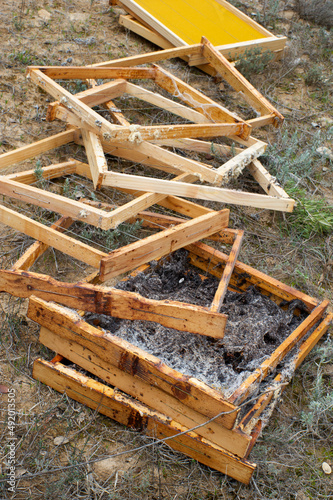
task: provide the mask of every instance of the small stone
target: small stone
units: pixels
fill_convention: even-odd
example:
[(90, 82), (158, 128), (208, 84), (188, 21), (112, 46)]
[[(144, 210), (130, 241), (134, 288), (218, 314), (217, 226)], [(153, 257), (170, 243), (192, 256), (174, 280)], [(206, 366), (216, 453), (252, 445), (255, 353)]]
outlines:
[(312, 127), (316, 128), (320, 128), (320, 127), (319, 123), (315, 122), (311, 122)]
[(46, 23), (50, 20), (51, 16), (51, 14), (47, 11), (44, 9), (40, 9), (38, 12), (38, 16)]
[(330, 465), (326, 462), (323, 462), (322, 464), (322, 468), (325, 474), (330, 475), (332, 473), (332, 469)]
[(323, 156), (333, 161), (333, 151), (330, 149), (324, 146), (323, 146), (316, 149), (316, 152), (322, 156)]
[(69, 439), (63, 436), (56, 436), (58, 437), (54, 438), (54, 442), (53, 440), (55, 446), (58, 446), (69, 443)]

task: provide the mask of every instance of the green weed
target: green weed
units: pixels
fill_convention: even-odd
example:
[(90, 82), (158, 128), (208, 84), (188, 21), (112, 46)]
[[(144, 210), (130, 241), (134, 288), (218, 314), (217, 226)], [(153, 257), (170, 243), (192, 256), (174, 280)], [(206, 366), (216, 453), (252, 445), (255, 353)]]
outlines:
[(268, 50), (264, 50), (260, 47), (253, 47), (255, 48), (245, 50), (244, 54), (240, 54), (236, 63), (236, 69), (239, 71), (248, 79), (253, 75), (263, 73), (268, 63), (272, 61), (274, 57), (273, 51)]

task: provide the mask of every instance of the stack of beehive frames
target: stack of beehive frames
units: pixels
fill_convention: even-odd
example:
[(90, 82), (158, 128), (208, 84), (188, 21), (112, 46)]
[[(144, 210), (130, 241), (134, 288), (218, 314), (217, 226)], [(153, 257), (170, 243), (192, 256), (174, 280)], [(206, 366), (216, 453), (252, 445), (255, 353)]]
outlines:
[[(5, 206), (0, 207), (0, 221), (38, 240), (9, 271), (0, 272), (0, 289), (18, 296), (31, 297), (29, 317), (54, 331), (41, 330), (41, 341), (74, 362), (113, 385), (117, 376), (125, 383), (115, 385), (130, 396), (122, 395), (61, 365), (60, 357), (54, 364), (40, 360), (35, 363), (35, 377), (128, 425), (145, 428), (148, 433), (161, 437), (183, 433), (168, 443), (202, 462), (245, 482), (250, 479), (254, 466), (245, 460), (251, 446), (251, 435), (256, 421), (272, 397), (275, 388), (263, 395), (243, 419), (236, 423), (239, 406), (278, 363), (325, 313), (327, 302), (322, 304), (236, 261), (243, 233), (228, 228), (229, 210), (216, 212), (180, 197), (200, 198), (278, 210), (292, 210), (294, 203), (270, 176), (256, 158), (266, 145), (250, 136), (251, 129), (270, 123), (278, 126), (284, 118), (204, 39), (202, 44), (105, 63), (99, 66), (83, 68), (62, 67), (29, 68), (29, 77), (59, 101), (50, 105), (48, 117), (63, 119), (71, 128), (52, 137), (0, 156), (0, 167), (3, 168), (69, 142), (84, 143), (89, 165), (73, 159), (40, 169), (44, 180), (76, 174), (93, 180), (94, 187), (113, 186), (132, 193), (134, 198), (123, 206), (111, 207), (84, 199), (77, 201), (31, 186), (38, 179), (35, 170), (1, 176), (1, 194), (63, 215), (61, 219), (49, 227)], [(177, 373), (141, 351), (90, 326), (76, 314), (46, 301), (51, 300), (80, 310), (111, 314), (120, 318), (153, 320), (176, 329), (222, 337), (226, 318), (219, 311), (227, 286), (240, 291), (247, 288), (251, 282), (277, 301), (299, 299), (307, 306), (309, 316), (283, 345), (227, 400), (217, 391), (196, 380)], [(60, 283), (47, 276), (28, 272), (29, 268), (49, 245), (98, 269), (95, 281), (102, 282), (183, 247), (189, 250), (192, 264), (221, 278), (211, 308), (204, 308), (187, 304), (148, 300), (135, 294), (87, 283)], [(243, 120), (161, 68), (155, 67), (131, 67), (132, 63), (142, 64), (190, 53), (203, 54), (227, 81), (235, 87), (262, 116), (251, 120)], [(163, 226), (160, 232), (108, 254), (65, 234), (73, 219), (107, 230), (134, 218), (143, 219), (145, 225)], [(192, 125), (131, 126), (111, 100), (124, 92), (139, 95), (149, 102), (168, 109), (198, 124)], [(226, 134), (247, 149), (236, 149), (236, 156), (216, 169), (164, 149), (162, 145), (210, 153), (222, 145), (196, 139)], [(173, 181), (107, 171), (105, 152), (178, 175)], [(268, 195), (262, 195), (191, 183), (200, 180), (219, 186), (247, 167)], [(127, 81), (132, 78), (149, 78), (184, 102), (185, 106), (169, 100)], [(73, 96), (52, 79), (89, 79), (93, 88)], [(301, 361), (328, 327), (331, 317), (327, 315), (308, 339), (304, 341), (296, 364)], [(203, 238), (210, 238), (233, 245), (228, 257), (197, 241)], [(191, 218), (187, 220), (143, 211), (155, 203)], [(90, 108), (103, 102), (118, 125), (110, 123)], [(101, 341), (110, 355), (107, 359), (91, 347)], [(97, 87), (92, 78), (113, 80)], [(207, 418), (214, 421), (191, 432), (185, 432), (206, 422)], [(139, 403), (130, 398), (138, 397)]]

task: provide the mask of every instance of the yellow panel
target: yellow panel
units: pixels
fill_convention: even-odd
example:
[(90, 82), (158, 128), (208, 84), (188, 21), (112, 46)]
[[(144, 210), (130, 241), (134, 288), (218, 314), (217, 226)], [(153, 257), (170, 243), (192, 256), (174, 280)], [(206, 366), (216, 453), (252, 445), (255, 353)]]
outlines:
[(231, 12), (214, 0), (135, 0), (135, 2), (175, 34), (189, 44), (200, 43), (202, 35), (207, 37), (213, 45), (220, 45), (253, 40), (266, 37), (262, 33), (250, 25), (244, 20), (239, 18), (235, 13)]

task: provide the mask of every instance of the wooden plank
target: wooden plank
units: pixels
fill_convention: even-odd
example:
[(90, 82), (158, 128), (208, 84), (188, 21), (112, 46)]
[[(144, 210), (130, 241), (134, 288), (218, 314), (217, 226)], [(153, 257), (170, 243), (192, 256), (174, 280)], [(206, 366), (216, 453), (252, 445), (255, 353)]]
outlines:
[[(264, 190), (269, 195), (278, 197), (283, 198), (288, 198), (290, 199), (288, 195), (278, 183), (275, 177), (270, 174), (261, 163), (259, 160), (255, 160), (247, 165), (247, 169), (249, 170), (251, 174)], [(293, 199), (293, 205), (294, 207), (295, 202)]]
[(45, 152), (74, 141), (74, 130), (67, 130), (60, 133), (52, 136), (33, 143), (29, 145), (21, 147), (12, 151), (7, 152), (0, 155), (0, 169), (3, 169), (9, 166), (34, 157)]
[[(184, 375), (162, 363), (160, 359), (131, 344), (125, 340), (88, 324), (75, 312), (56, 304), (46, 302), (41, 299), (34, 297), (29, 300), (28, 317), (62, 337), (93, 352), (108, 364), (135, 378), (160, 390), (180, 401), (186, 406), (210, 418), (215, 417), (221, 413), (215, 420), (216, 424), (220, 424), (231, 430), (236, 420), (238, 410), (234, 405), (223, 399), (221, 393), (193, 377)], [(75, 351), (75, 346), (70, 353), (71, 357)]]
[(170, 99), (164, 97), (159, 94), (150, 91), (144, 88), (131, 83), (127, 82), (125, 92), (130, 95), (144, 101), (154, 105), (160, 108), (168, 111), (176, 115), (184, 118), (195, 123), (211, 123), (211, 120), (205, 116), (201, 113)]
[[(269, 50), (273, 52), (282, 50), (285, 46), (287, 41), (287, 37), (283, 36), (279, 37), (271, 36), (270, 37), (242, 42), (238, 42), (230, 44), (220, 45), (215, 46), (216, 50), (229, 60), (237, 60), (239, 56), (245, 53), (246, 51), (257, 48), (262, 49), (263, 52)], [(207, 59), (201, 54), (200, 53), (189, 56), (189, 66), (196, 66), (207, 63)]]
[(238, 230), (232, 247), (222, 275), (221, 279), (211, 305), (210, 310), (215, 312), (219, 312), (223, 302), (230, 280), (232, 274), (239, 254), (242, 241), (244, 233), (242, 230)]
[(108, 167), (106, 159), (104, 153), (102, 144), (99, 137), (95, 134), (82, 128), (81, 130), (83, 141), (85, 148), (92, 175), (93, 184), (95, 190), (99, 190), (101, 186), (103, 178), (103, 174), (108, 171)]
[(50, 211), (58, 213), (64, 216), (72, 218), (103, 229), (109, 229), (111, 226), (111, 215), (93, 207), (88, 208), (87, 205), (80, 202), (33, 186), (27, 185), (8, 179), (4, 176), (0, 176), (0, 193), (5, 196), (23, 201), (27, 203), (42, 207)]
[(165, 180), (136, 175), (108, 172), (104, 174), (102, 185), (144, 191), (144, 190), (157, 193), (214, 201), (244, 206), (248, 206), (288, 212), (292, 211), (294, 204), (292, 200), (284, 198), (277, 198), (266, 195), (245, 192), (210, 186), (192, 185), (185, 182), (172, 182)]
[(234, 147), (222, 144), (210, 142), (205, 141), (196, 139), (181, 138), (179, 139), (167, 139), (155, 141), (150, 142), (154, 144), (168, 146), (186, 150), (195, 151), (202, 153), (206, 153), (217, 157), (222, 156), (222, 157), (232, 153), (240, 153), (244, 151), (243, 149), (235, 146)]
[[(36, 241), (27, 249), (24, 253), (15, 263), (10, 270), (14, 271), (23, 270), (21, 271), (27, 270), (32, 267), (36, 260), (50, 247), (42, 242)], [(68, 217), (62, 217), (50, 227), (61, 232), (70, 227), (72, 223), (72, 219)]]
[[(280, 304), (283, 301), (289, 302), (296, 299), (302, 301), (309, 312), (313, 310), (319, 303), (317, 300), (267, 275), (246, 264), (237, 261), (230, 282), (233, 289), (240, 292), (245, 290), (250, 286), (255, 285), (263, 294), (268, 295), (270, 299)], [(201, 242), (198, 242), (185, 247), (189, 250), (192, 263), (199, 268), (204, 270), (209, 273), (220, 278), (222, 275), (225, 264), (229, 256)]]
[(265, 360), (255, 372), (250, 375), (234, 392), (229, 399), (233, 404), (239, 404), (243, 401), (256, 390), (258, 383), (262, 381), (268, 374), (272, 372), (285, 356), (321, 318), (325, 312), (329, 304), (329, 300), (325, 300), (314, 309), (309, 315), (292, 333), (272, 354), (269, 358)]
[[(274, 398), (277, 402), (276, 391), (282, 392), (285, 389), (286, 385), (281, 384), (282, 377), (280, 372), (274, 379), (273, 383), (269, 388), (265, 389), (265, 393), (261, 395), (257, 401), (249, 411), (244, 416), (237, 425), (236, 428), (248, 434), (253, 428), (264, 410), (272, 400)], [(294, 361), (295, 365), (295, 369), (299, 367), (309, 353), (327, 331), (330, 326), (333, 322), (333, 314), (328, 314), (321, 322), (311, 335), (304, 341), (302, 343), (296, 356)]]
[(162, 439), (175, 436), (167, 441), (170, 447), (187, 455), (221, 472), (226, 473), (232, 477), (248, 484), (255, 469), (255, 465), (228, 452), (193, 432), (178, 435), (182, 432), (187, 432), (187, 428), (138, 402), (102, 384), (58, 363), (53, 364), (39, 359), (34, 364), (33, 377), (52, 387), (59, 392), (64, 393), (76, 400), (123, 424), (142, 431), (155, 438)]
[(230, 178), (237, 177), (240, 175), (245, 167), (259, 156), (265, 152), (267, 144), (259, 141), (258, 142), (235, 156), (218, 168), (216, 169), (218, 173), (222, 175), (224, 183), (228, 182)]
[(6, 207), (0, 205), (0, 222), (35, 239), (55, 248), (70, 256), (88, 264), (99, 269), (101, 258), (107, 256), (107, 254), (91, 247), (54, 229), (46, 226)]
[(165, 255), (193, 242), (215, 233), (228, 226), (229, 216), (229, 210), (225, 209), (218, 212), (213, 212), (183, 223), (175, 227), (168, 229), (139, 241), (115, 250), (106, 258), (101, 261), (100, 276), (103, 281), (133, 269), (145, 263)]
[[(219, 104), (209, 98), (200, 92), (159, 66), (155, 65), (154, 67), (156, 72), (155, 81), (159, 86), (184, 102), (197, 111), (201, 113), (205, 116), (212, 122), (244, 123), (242, 119)], [(249, 135), (251, 128), (247, 125), (242, 136), (245, 140)]]
[(147, 299), (135, 293), (131, 292), (82, 283), (72, 284), (58, 281), (46, 275), (17, 270), (13, 271), (0, 270), (0, 289), (13, 295), (25, 298), (35, 295), (46, 300), (52, 300), (61, 304), (74, 308), (124, 319), (153, 321), (169, 328), (217, 338), (223, 338), (226, 319), (225, 315), (211, 312), (206, 308), (175, 301), (162, 301)]
[[(44, 345), (52, 350), (63, 354), (69, 360), (95, 376), (138, 400), (143, 403), (184, 425), (190, 428), (199, 425), (205, 424), (207, 417), (188, 407), (179, 400), (163, 391), (157, 387), (114, 366), (109, 361), (108, 356), (104, 356), (105, 360), (96, 353), (92, 343), (95, 339), (98, 344), (99, 338), (91, 337), (91, 347), (70, 333), (65, 337), (54, 332), (42, 325), (40, 332), (39, 341)], [(227, 429), (221, 425), (212, 422), (196, 430), (199, 435), (222, 447), (226, 450), (235, 454), (240, 457), (245, 457), (251, 440), (246, 434)]]
[(254, 86), (248, 82), (244, 76), (221, 54), (213, 46), (205, 37), (202, 38), (203, 48), (203, 55), (218, 72), (236, 91), (241, 92), (245, 100), (259, 112), (263, 115), (272, 114), (276, 116), (275, 126), (280, 126), (283, 122), (284, 118)]
[[(70, 160), (63, 163), (52, 165), (45, 167), (41, 167), (39, 170), (40, 174), (43, 179), (48, 180), (72, 174), (76, 172), (76, 160)], [(6, 175), (4, 179), (11, 180), (25, 184), (32, 184), (36, 182), (41, 179), (36, 175), (36, 169)], [(3, 176), (0, 177), (3, 178)]]
[(155, 79), (155, 72), (154, 68), (150, 68), (132, 67), (128, 68), (118, 67), (107, 67), (103, 66), (33, 66), (29, 66), (27, 72), (30, 76), (37, 71), (41, 72), (46, 76), (52, 79), (59, 79), (63, 80), (68, 79), (79, 79), (83, 80), (88, 79)]

